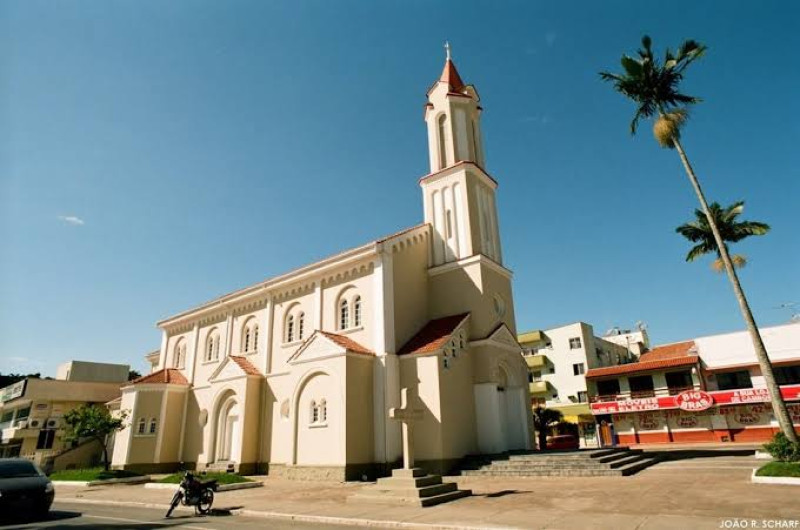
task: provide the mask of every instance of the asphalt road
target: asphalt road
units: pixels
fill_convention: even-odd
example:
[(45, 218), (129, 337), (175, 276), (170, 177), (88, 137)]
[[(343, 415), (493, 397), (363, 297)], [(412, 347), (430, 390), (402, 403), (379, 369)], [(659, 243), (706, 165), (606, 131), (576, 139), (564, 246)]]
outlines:
[(0, 520), (0, 530), (34, 529), (105, 530), (153, 530), (173, 528), (191, 530), (262, 530), (266, 528), (272, 530), (319, 530), (325, 528), (336, 528), (343, 529), (360, 527), (336, 526), (227, 515), (195, 516), (188, 512), (177, 512), (169, 519), (164, 518), (165, 510), (134, 507), (54, 502), (48, 519), (24, 524), (9, 524)]

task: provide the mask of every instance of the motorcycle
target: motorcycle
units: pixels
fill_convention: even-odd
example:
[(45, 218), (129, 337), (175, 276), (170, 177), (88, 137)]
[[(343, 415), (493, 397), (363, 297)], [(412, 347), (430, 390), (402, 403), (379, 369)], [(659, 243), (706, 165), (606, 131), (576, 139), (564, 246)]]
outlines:
[(211, 509), (214, 498), (214, 493), (217, 489), (217, 480), (212, 480), (204, 482), (199, 481), (191, 472), (187, 471), (184, 476), (179, 485), (178, 489), (175, 493), (169, 507), (166, 517), (170, 517), (174, 509), (181, 503), (186, 506), (194, 506), (196, 514), (207, 514)]

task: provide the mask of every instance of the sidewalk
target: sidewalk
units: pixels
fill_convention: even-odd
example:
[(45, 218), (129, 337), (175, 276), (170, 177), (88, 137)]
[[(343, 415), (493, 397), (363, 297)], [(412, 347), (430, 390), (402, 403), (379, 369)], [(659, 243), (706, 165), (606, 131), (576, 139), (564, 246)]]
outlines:
[[(798, 521), (795, 527), (800, 527), (800, 505), (797, 501), (800, 490), (796, 487), (753, 484), (749, 482), (750, 471), (761, 463), (752, 457), (719, 455), (715, 457), (693, 458), (653, 467), (631, 477), (506, 479), (475, 477), (449, 477), (462, 487), (473, 489), (473, 497), (430, 508), (400, 507), (347, 503), (346, 498), (364, 486), (358, 483), (297, 482), (271, 477), (257, 477), (265, 483), (263, 488), (219, 493), (214, 508), (233, 510), (244, 515), (280, 518), (311, 522), (402, 528), (438, 528), (623, 529), (647, 530), (689, 528), (718, 530), (724, 520), (743, 518)], [(141, 486), (107, 486), (93, 488), (57, 487), (56, 500), (109, 503), (130, 502), (166, 506), (171, 496), (169, 491), (146, 489)]]

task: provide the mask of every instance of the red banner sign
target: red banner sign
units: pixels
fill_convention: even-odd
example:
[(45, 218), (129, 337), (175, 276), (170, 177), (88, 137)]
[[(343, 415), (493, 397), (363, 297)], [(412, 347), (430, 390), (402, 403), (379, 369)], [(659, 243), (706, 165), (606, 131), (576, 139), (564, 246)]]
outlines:
[[(703, 411), (714, 405), (730, 405), (769, 402), (769, 391), (765, 388), (757, 388), (755, 389), (743, 389), (727, 391), (687, 391), (675, 396), (656, 397), (607, 402), (597, 402), (591, 404), (592, 413), (596, 415), (602, 414), (674, 409), (678, 408), (689, 411)], [(800, 400), (800, 385), (781, 386), (781, 393), (784, 399), (789, 401)]]

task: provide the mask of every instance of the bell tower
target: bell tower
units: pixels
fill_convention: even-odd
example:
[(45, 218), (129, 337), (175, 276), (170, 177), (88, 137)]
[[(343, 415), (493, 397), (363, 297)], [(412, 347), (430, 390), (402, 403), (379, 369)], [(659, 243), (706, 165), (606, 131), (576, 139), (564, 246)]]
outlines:
[(485, 163), (480, 123), (481, 108), (478, 93), (474, 87), (464, 83), (452, 60), (450, 46), (446, 43), (446, 60), (441, 76), (427, 92), (428, 101), (425, 107), (425, 120), (427, 125), (431, 173), (419, 180), (423, 190), (425, 221), (433, 226), (432, 267), (482, 254), (501, 266), (502, 262), (495, 199), (496, 181), (483, 170)]

